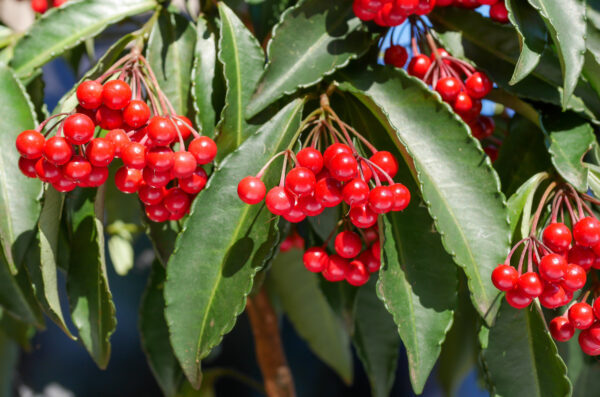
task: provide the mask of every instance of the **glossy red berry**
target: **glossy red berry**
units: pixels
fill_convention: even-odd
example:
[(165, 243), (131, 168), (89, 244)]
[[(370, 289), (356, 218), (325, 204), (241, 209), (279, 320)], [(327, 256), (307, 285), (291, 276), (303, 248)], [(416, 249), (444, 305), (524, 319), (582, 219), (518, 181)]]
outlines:
[(102, 94), (103, 88), (101, 84), (95, 81), (88, 81), (81, 82), (78, 87), (76, 93), (77, 98), (79, 103), (81, 107), (90, 110), (98, 108), (102, 103)]
[(64, 165), (63, 169), (63, 173), (65, 177), (71, 180), (76, 182), (83, 181), (88, 177), (92, 170), (92, 165), (83, 157), (79, 155), (75, 155)]
[(208, 178), (206, 172), (203, 168), (199, 167), (193, 172), (193, 174), (185, 178), (179, 178), (179, 187), (184, 191), (189, 194), (193, 195), (198, 193), (203, 190), (206, 185)]
[(593, 303), (593, 310), (596, 317), (600, 319), (600, 298), (596, 298)]
[(552, 250), (556, 252), (562, 252), (566, 251), (569, 247), (571, 243), (572, 239), (571, 233), (568, 227), (563, 223), (554, 222), (556, 223), (551, 223), (544, 229), (542, 237), (544, 243)]
[(54, 164), (48, 161), (43, 158), (41, 158), (36, 161), (35, 168), (36, 173), (39, 178), (44, 182), (53, 183), (58, 181), (62, 176), (62, 172), (60, 168)]
[(594, 315), (592, 307), (588, 304), (583, 302), (578, 302), (571, 306), (568, 311), (568, 316), (569, 320), (574, 327), (578, 329), (587, 329), (593, 324), (594, 320)]
[(187, 211), (190, 205), (190, 198), (184, 191), (179, 188), (172, 188), (168, 189), (163, 200), (163, 205), (172, 213), (178, 214)]
[(190, 153), (186, 151), (179, 151), (174, 153), (173, 158), (173, 164), (172, 168), (173, 176), (177, 178), (185, 178), (191, 176), (195, 171), (197, 167), (197, 162), (194, 156)]
[(485, 97), (491, 90), (493, 86), (492, 83), (485, 73), (479, 72), (475, 72), (465, 80), (465, 87), (469, 96), (476, 99), (481, 99)]
[(542, 306), (551, 309), (557, 308), (567, 303), (569, 299), (566, 292), (563, 287), (558, 284), (551, 283), (547, 283), (544, 285), (544, 289), (542, 293), (539, 297), (539, 300)]
[(384, 5), (380, 11), (381, 15), (380, 19), (382, 19), (385, 26), (391, 26), (389, 27), (397, 26), (403, 23), (407, 19), (407, 14), (402, 10), (393, 6), (391, 2), (384, 4)]
[(461, 91), (457, 96), (452, 105), (455, 112), (461, 114), (466, 114), (471, 110), (473, 106), (473, 102), (470, 96), (465, 92)]
[(154, 147), (147, 151), (146, 156), (146, 166), (153, 169), (157, 171), (164, 171), (171, 170), (173, 166), (174, 162), (174, 154), (172, 150), (168, 147), (160, 147)]
[(149, 124), (147, 128), (149, 137), (153, 143), (160, 146), (167, 145), (173, 142), (177, 138), (177, 134), (175, 126), (171, 120), (165, 117), (156, 116), (151, 119)]
[(573, 228), (573, 236), (575, 240), (579, 245), (587, 247), (592, 247), (600, 242), (600, 222), (595, 218), (589, 216), (579, 220)]
[(20, 157), (18, 162), (18, 166), (21, 172), (26, 176), (31, 178), (35, 178), (37, 177), (37, 173), (35, 169), (35, 164), (37, 163), (38, 159), (28, 159), (24, 157)]
[(363, 263), (364, 263), (369, 273), (373, 273), (379, 271), (379, 270), (381, 266), (381, 262), (374, 257), (371, 252), (369, 248), (360, 254), (357, 259)]
[(145, 146), (139, 143), (135, 142), (130, 142), (122, 148), (121, 154), (121, 158), (126, 166), (130, 168), (141, 169), (145, 167), (146, 163), (146, 150)]
[(339, 153), (330, 160), (328, 168), (332, 177), (340, 181), (344, 182), (356, 177), (358, 174), (358, 164), (356, 160), (353, 155), (346, 153)]
[(291, 210), (295, 203), (294, 199), (288, 191), (283, 187), (275, 186), (267, 193), (265, 202), (267, 207), (269, 211), (275, 215), (283, 215), (287, 213)]
[(342, 191), (344, 202), (352, 206), (355, 205), (359, 205), (367, 202), (370, 190), (368, 184), (360, 178), (355, 178), (344, 185)]
[(575, 245), (568, 251), (568, 262), (581, 266), (586, 271), (592, 268), (596, 260), (596, 256), (595, 252), (591, 248)]
[(69, 161), (73, 154), (73, 150), (72, 146), (68, 143), (66, 139), (62, 137), (55, 136), (50, 138), (45, 142), (43, 150), (43, 155), (46, 160), (56, 165), (63, 165)]
[(505, 264), (501, 264), (494, 269), (492, 273), (492, 282), (496, 288), (502, 291), (508, 291), (514, 288), (516, 284), (519, 277), (517, 270), (513, 267)]
[(95, 118), (97, 123), (102, 129), (107, 130), (112, 130), (120, 128), (123, 124), (122, 114), (121, 111), (111, 109), (105, 106), (101, 106), (96, 112)]
[(575, 330), (573, 326), (567, 318), (563, 316), (553, 318), (550, 322), (549, 325), (550, 332), (553, 338), (558, 341), (563, 342), (570, 340), (574, 336)]
[(93, 166), (91, 171), (88, 176), (82, 183), (89, 187), (98, 187), (105, 183), (109, 176), (109, 171), (108, 167), (95, 167)]
[(323, 157), (321, 153), (317, 150), (311, 147), (306, 147), (298, 152), (296, 155), (298, 161), (298, 165), (309, 169), (316, 175), (322, 170), (323, 166)]
[(368, 9), (362, 7), (360, 3), (360, 0), (355, 0), (353, 4), (353, 10), (355, 15), (360, 19), (364, 21), (369, 21), (373, 19), (376, 15), (377, 13)]
[(426, 15), (430, 13), (434, 8), (436, 4), (436, 0), (419, 0), (419, 3), (415, 11), (416, 15)]
[(362, 229), (371, 227), (377, 223), (377, 214), (371, 210), (367, 204), (360, 205), (354, 206), (350, 209), (349, 216), (352, 223), (355, 226)]
[(538, 266), (538, 269), (541, 277), (546, 281), (553, 282), (561, 280), (565, 273), (567, 269), (567, 264), (563, 256), (556, 254), (549, 254), (542, 257)]
[(106, 134), (105, 139), (111, 141), (114, 147), (114, 153), (115, 157), (120, 157), (123, 147), (127, 145), (130, 141), (129, 137), (126, 134), (124, 130), (120, 129), (116, 129), (110, 131)]
[(435, 89), (441, 96), (444, 101), (449, 102), (453, 102), (456, 98), (460, 92), (462, 88), (461, 83), (457, 78), (451, 76), (449, 77), (444, 77), (438, 80)]
[(567, 290), (575, 291), (580, 289), (584, 287), (587, 278), (586, 271), (580, 266), (573, 264), (568, 264), (561, 285)]
[(262, 201), (266, 194), (266, 188), (264, 184), (260, 179), (253, 176), (247, 176), (240, 181), (238, 185), (237, 192), (240, 199), (244, 202), (248, 204), (256, 204)]
[(92, 165), (98, 167), (105, 167), (109, 165), (114, 158), (115, 150), (114, 144), (110, 140), (103, 138), (96, 138), (91, 141), (88, 145), (86, 149), (86, 156)]
[(40, 133), (34, 130), (25, 130), (18, 135), (16, 141), (16, 147), (22, 157), (29, 159), (36, 159), (42, 157), (45, 141), (45, 137)]
[(349, 267), (349, 262), (343, 258), (335, 254), (330, 256), (327, 266), (322, 273), (325, 279), (332, 282), (335, 282), (344, 280)]
[(377, 214), (381, 214), (389, 212), (393, 208), (394, 202), (393, 190), (388, 186), (377, 186), (370, 191), (368, 201), (370, 209)]
[(143, 182), (142, 173), (139, 169), (130, 168), (126, 167), (122, 167), (118, 169), (115, 175), (115, 184), (118, 189), (122, 192), (127, 193), (135, 193)]
[(410, 192), (403, 184), (399, 183), (394, 184), (389, 187), (392, 189), (393, 197), (393, 202), (392, 211), (402, 211), (409, 205), (411, 197)]
[(61, 175), (61, 176), (57, 181), (52, 183), (52, 186), (58, 191), (64, 193), (69, 192), (75, 189), (77, 186), (76, 182), (73, 181)]
[(291, 223), (298, 223), (302, 221), (306, 218), (306, 216), (302, 210), (298, 205), (297, 201), (293, 207), (292, 207), (290, 211), (283, 215), (284, 219)]
[[(446, 49), (442, 48), (437, 48), (437, 54), (442, 58), (444, 63), (448, 65), (452, 65), (451, 64), (450, 60), (444, 58), (446, 58), (450, 56), (450, 55)], [(435, 52), (432, 52), (430, 56), (431, 63), (432, 61), (433, 63), (436, 59), (436, 57)]]
[(184, 141), (185, 140), (192, 134), (192, 132), (191, 128), (193, 128), (192, 122), (186, 117), (182, 115), (177, 115), (177, 119), (173, 120), (176, 126), (176, 128)]
[(296, 167), (289, 171), (285, 179), (285, 186), (292, 192), (298, 196), (308, 195), (312, 194), (315, 188), (316, 183), (316, 179), (314, 173), (310, 169), (303, 167)]
[(128, 125), (134, 129), (141, 127), (147, 123), (150, 118), (151, 114), (150, 109), (147, 104), (143, 101), (139, 100), (133, 100), (123, 109), (123, 121)]
[(379, 234), (376, 226), (372, 228), (370, 228), (363, 231), (363, 235), (364, 239), (367, 244), (371, 244), (379, 240)]
[(334, 207), (341, 203), (343, 199), (342, 188), (341, 184), (338, 180), (331, 178), (323, 178), (316, 183), (315, 188), (314, 195), (315, 199), (319, 201), (324, 207)]
[(316, 216), (320, 214), (324, 211), (325, 207), (312, 195), (309, 196), (303, 196), (298, 199), (298, 207), (302, 210), (305, 215), (310, 216)]
[(215, 158), (217, 154), (217, 146), (214, 141), (210, 138), (205, 136), (200, 136), (200, 137), (193, 139), (190, 143), (188, 150), (190, 152), (195, 156), (197, 161), (199, 165), (204, 165), (212, 162)]
[(346, 273), (346, 280), (349, 284), (357, 287), (365, 284), (368, 282), (370, 274), (366, 266), (362, 261), (358, 260), (354, 260), (349, 263), (348, 269)]
[(146, 205), (145, 210), (147, 216), (151, 221), (159, 223), (163, 222), (168, 221), (171, 214), (164, 205), (160, 204), (153, 205)]
[(372, 254), (376, 259), (376, 260), (380, 260), (381, 258), (381, 247), (379, 239), (372, 244), (370, 249)]
[(423, 54), (419, 54), (414, 56), (409, 63), (407, 70), (409, 74), (418, 78), (423, 79), (429, 69), (431, 65), (431, 59)]
[(339, 143), (334, 143), (328, 147), (323, 154), (323, 158), (325, 166), (329, 169), (331, 160), (336, 156), (341, 153), (346, 153), (351, 155), (352, 151), (349, 146)]
[(517, 282), (517, 286), (519, 290), (525, 295), (531, 298), (535, 298), (541, 295), (543, 291), (543, 286), (541, 281), (537, 273), (533, 272), (528, 272), (523, 274), (518, 278)]
[(170, 170), (164, 171), (157, 171), (148, 167), (145, 167), (142, 172), (144, 182), (150, 186), (158, 188), (164, 187), (171, 181), (172, 177)]
[(532, 298), (525, 294), (518, 288), (514, 288), (514, 289), (507, 291), (505, 296), (507, 303), (513, 307), (518, 309), (522, 309), (528, 306), (532, 302)]
[(319, 273), (325, 270), (329, 262), (329, 258), (327, 254), (323, 248), (319, 247), (311, 247), (304, 253), (303, 258), (303, 262), (305, 267), (310, 271), (315, 273)]
[(589, 330), (582, 330), (579, 335), (578, 340), (580, 347), (584, 353), (591, 356), (595, 356), (600, 355), (600, 345), (595, 340), (591, 338)]
[(507, 23), (509, 22), (508, 13), (507, 9), (504, 3), (504, 2), (499, 1), (491, 6), (489, 12), (490, 18), (498, 22), (503, 23)]
[(391, 45), (385, 52), (384, 59), (385, 65), (392, 65), (397, 68), (403, 68), (408, 58), (408, 54), (406, 48), (400, 45)]
[(357, 257), (360, 252), (362, 248), (362, 242), (358, 234), (354, 232), (350, 231), (341, 231), (336, 237), (334, 242), (334, 246), (337, 254), (346, 259)]
[(31, 0), (30, 4), (33, 11), (37, 13), (43, 14), (44, 13), (48, 10), (48, 5), (47, 0)]
[(394, 178), (398, 171), (398, 163), (396, 159), (390, 152), (386, 151), (379, 151), (371, 156), (370, 161), (374, 163), (377, 167), (375, 167), (375, 171), (379, 177), (382, 181), (386, 180), (384, 174), (377, 168), (378, 167), (390, 176), (390, 178)]
[(124, 81), (116, 79), (106, 82), (103, 87), (102, 94), (102, 101), (105, 106), (110, 109), (116, 110), (120, 110), (124, 108), (129, 104), (131, 100), (132, 92), (130, 86)]

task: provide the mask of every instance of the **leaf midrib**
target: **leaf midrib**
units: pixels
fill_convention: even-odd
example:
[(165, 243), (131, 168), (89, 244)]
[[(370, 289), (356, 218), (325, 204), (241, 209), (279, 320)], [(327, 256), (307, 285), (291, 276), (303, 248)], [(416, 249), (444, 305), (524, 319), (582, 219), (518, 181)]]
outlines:
[[(236, 119), (236, 148), (240, 145), (242, 141), (243, 116), (242, 111), (243, 104), (242, 103), (242, 81), (239, 57), (238, 42), (228, 13), (224, 11), (223, 15), (227, 17), (227, 24), (224, 24), (229, 31), (230, 37), (232, 43), (231, 47), (233, 51), (236, 78), (234, 83), (231, 83), (230, 79), (226, 77), (228, 84), (232, 84), (237, 86), (236, 90), (237, 110), (238, 116)], [(231, 107), (231, 103), (226, 106)]]

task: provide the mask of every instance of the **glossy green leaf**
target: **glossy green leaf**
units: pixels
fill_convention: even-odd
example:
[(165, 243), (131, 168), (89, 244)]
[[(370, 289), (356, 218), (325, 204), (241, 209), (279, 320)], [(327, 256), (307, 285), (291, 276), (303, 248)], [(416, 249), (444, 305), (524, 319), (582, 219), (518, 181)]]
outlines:
[[(344, 0), (305, 0), (285, 12), (279, 24), (275, 26), (267, 51), (269, 61), (247, 109), (247, 115), (251, 118), (283, 96), (292, 94), (299, 89), (309, 87), (321, 81), (325, 76), (346, 65), (350, 61), (365, 52), (371, 44), (370, 35), (364, 28), (364, 23), (354, 16), (351, 2)], [(302, 37), (299, 41), (299, 31)]]
[(348, 384), (352, 384), (352, 356), (349, 343), (349, 336), (340, 319), (329, 305), (319, 286), (318, 276), (307, 271), (302, 262), (302, 251), (295, 249), (286, 252), (281, 252), (275, 257), (268, 276), (268, 285), (276, 294), (284, 310), (300, 337), (305, 340), (312, 351), (324, 362), (329, 366)]
[(563, 105), (567, 104), (569, 98), (573, 93), (577, 84), (584, 62), (586, 27), (586, 11), (585, 0), (572, 0), (561, 2), (557, 2), (554, 0), (528, 0), (529, 4), (538, 10), (539, 14), (545, 22), (551, 37), (556, 47), (558, 53), (564, 80)]
[(110, 337), (116, 328), (115, 309), (107, 279), (104, 251), (104, 233), (102, 220), (104, 207), (104, 187), (97, 189), (79, 189), (68, 195), (65, 203), (71, 234), (71, 244), (78, 249), (71, 256), (67, 275), (67, 292), (71, 309), (72, 320), (79, 333), (79, 338), (99, 367), (103, 369), (107, 366), (111, 350)]
[[(192, 205), (191, 212), (176, 242), (175, 250), (169, 261), (165, 294), (167, 306), (166, 317), (170, 332), (172, 346), (185, 374), (194, 387), (198, 387), (201, 379), (200, 362), (234, 325), (237, 317), (244, 309), (246, 298), (252, 287), (253, 277), (271, 255), (277, 241), (276, 223), (263, 205), (249, 206), (240, 201), (236, 189), (237, 184), (243, 177), (258, 172), (271, 156), (287, 147), (300, 124), (303, 102), (298, 99), (285, 107), (271, 120), (223, 161)], [(276, 162), (265, 177), (265, 183), (270, 186), (279, 178), (277, 169), (280, 162)]]
[(584, 165), (582, 161), (585, 154), (592, 148), (592, 144), (596, 141), (592, 127), (584, 120), (573, 114), (558, 113), (545, 115), (542, 119), (543, 128), (550, 138), (550, 146), (549, 151), (551, 155), (553, 165), (562, 177), (580, 191), (586, 192), (588, 187), (588, 170)]
[(358, 289), (354, 305), (353, 317), (354, 325), (354, 332), (352, 336), (352, 340), (358, 355), (369, 378), (373, 397), (389, 397), (395, 378), (400, 345), (397, 329), (392, 317), (376, 294), (376, 277), (372, 276), (370, 282)]
[[(600, 29), (596, 27), (590, 17), (587, 23), (586, 43), (587, 51), (585, 55), (585, 60), (583, 70), (583, 74), (590, 84), (595, 90), (598, 95), (600, 95)], [(588, 11), (588, 15), (593, 12)]]
[(85, 1), (73, 1), (63, 7), (53, 9), (46, 13), (34, 23), (27, 33), (22, 37), (16, 45), (13, 58), (11, 64), (20, 78), (28, 77), (33, 71), (84, 40), (94, 36), (102, 31), (109, 25), (128, 17), (148, 11), (156, 7), (158, 3), (154, 0), (87, 0)]
[(546, 330), (538, 311), (526, 309), (520, 310), (513, 308), (504, 301), (498, 314), (495, 325), (490, 329), (487, 348), (483, 352), (483, 356), (490, 380), (496, 394), (501, 396), (520, 397), (563, 397), (571, 394), (571, 385), (567, 377), (567, 368), (558, 354), (557, 349), (550, 335)]
[(35, 234), (35, 228), (40, 212), (40, 205), (38, 200), (42, 190), (42, 183), (38, 180), (25, 177), (18, 168), (19, 153), (15, 148), (15, 141), (19, 133), (27, 129), (33, 129), (36, 123), (34, 109), (24, 88), (10, 69), (4, 66), (0, 66), (0, 108), (7, 110), (6, 117), (0, 118), (0, 145), (3, 149), (0, 153), (0, 243), (11, 273), (16, 273)]
[(457, 268), (453, 266), (452, 259), (444, 250), (440, 237), (435, 231), (432, 221), (423, 204), (418, 202), (418, 198), (413, 196), (413, 201), (403, 213), (393, 213), (384, 218), (384, 236), (382, 264), (377, 290), (387, 309), (392, 315), (403, 343), (407, 351), (411, 383), (415, 392), (420, 394), (439, 355), (443, 341), (452, 324), (454, 307), (456, 302)]
[(186, 116), (191, 114), (192, 105), (190, 95), (192, 81), (191, 77), (196, 36), (193, 23), (184, 17), (167, 11), (162, 11), (150, 35), (147, 47), (147, 59), (156, 76), (160, 88), (167, 97), (177, 113)]
[[(373, 69), (351, 73), (348, 82), (341, 85), (342, 89), (349, 90), (375, 114), (384, 126), (401, 152), (407, 152), (413, 160), (425, 202), (440, 234), (445, 248), (453, 256), (456, 263), (464, 269), (467, 275), (474, 305), (487, 322), (492, 323), (494, 316), (493, 304), (497, 291), (491, 282), (490, 275), (495, 265), (502, 262), (508, 251), (510, 233), (505, 202), (499, 187), (498, 177), (477, 142), (470, 137), (466, 126), (423, 83), (407, 76), (404, 71), (378, 67)], [(475, 215), (478, 222), (472, 221)]]
[(514, 72), (509, 83), (514, 84), (520, 81), (535, 69), (539, 62), (542, 54), (546, 46), (546, 41), (547, 31), (544, 22), (534, 8), (525, 1), (515, 0), (507, 0), (505, 3), (509, 13), (509, 18), (519, 35), (519, 42), (521, 46), (521, 52), (517, 61)]
[(147, 287), (143, 296), (140, 311), (139, 326), (142, 346), (153, 374), (165, 396), (170, 397), (176, 394), (180, 384), (184, 378), (181, 370), (169, 341), (169, 332), (165, 318), (165, 303), (163, 294), (166, 275), (165, 268), (156, 260), (153, 264)]
[[(520, 219), (524, 212), (530, 213), (535, 193), (542, 182), (550, 176), (545, 171), (534, 175), (522, 185), (518, 189), (509, 199), (507, 203), (511, 230), (514, 240), (516, 236), (514, 234)], [(523, 233), (524, 229), (521, 234), (521, 237), (524, 238), (530, 234), (528, 233)], [(523, 222), (524, 228), (528, 228), (529, 222)]]
[(217, 134), (217, 142), (219, 149), (218, 158), (222, 159), (234, 150), (247, 138), (257, 130), (257, 126), (249, 124), (245, 118), (244, 112), (263, 69), (264, 59), (264, 53), (256, 39), (247, 29), (243, 23), (225, 3), (219, 2), (219, 13), (221, 17), (218, 58), (223, 65), (224, 74), (227, 87), (225, 106), (222, 111)]
[(216, 52), (216, 41), (215, 34), (208, 22), (203, 16), (198, 18), (196, 28), (197, 32), (191, 81), (192, 86), (191, 93), (194, 100), (193, 103), (196, 115), (196, 121), (202, 131), (203, 135), (213, 136), (216, 122), (216, 114), (213, 103), (215, 71), (217, 65)]

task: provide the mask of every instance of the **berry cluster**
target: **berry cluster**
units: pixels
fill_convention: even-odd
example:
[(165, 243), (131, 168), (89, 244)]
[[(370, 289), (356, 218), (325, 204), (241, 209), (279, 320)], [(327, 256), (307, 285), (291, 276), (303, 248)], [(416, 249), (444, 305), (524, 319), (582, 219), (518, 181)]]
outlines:
[(401, 24), (412, 14), (421, 15), (429, 14), (435, 6), (437, 0), (354, 0), (353, 6), (354, 14), (360, 19), (364, 21), (369, 21), (373, 20), (377, 25), (389, 27), (397, 26)]
[(34, 12), (41, 14), (45, 13), (50, 7), (59, 7), (63, 4), (67, 2), (67, 0), (52, 0), (50, 5), (50, 0), (31, 0), (31, 7)]
[[(492, 273), (492, 283), (500, 290), (506, 292), (505, 297), (510, 306), (520, 309), (525, 308), (537, 298), (542, 307), (554, 309), (568, 305), (573, 300), (574, 294), (586, 287), (589, 273), (595, 269), (600, 269), (600, 223), (585, 201), (596, 201), (587, 195), (580, 195), (571, 187), (567, 185), (554, 192), (555, 184), (551, 183), (547, 188), (534, 217), (530, 236), (517, 243), (510, 252), (504, 264), (498, 265)], [(600, 300), (596, 299), (593, 309), (586, 301), (591, 293), (599, 290), (595, 285), (581, 294), (569, 307), (566, 313), (553, 319), (550, 323), (551, 334), (557, 341), (567, 341), (574, 335), (575, 329), (586, 330), (579, 335), (580, 346), (586, 354), (600, 355), (600, 331), (596, 332), (600, 326), (593, 314), (600, 313)], [(535, 237), (537, 224), (543, 210), (552, 198), (551, 220), (542, 233), (542, 242)], [(517, 269), (510, 265), (511, 257), (522, 244), (522, 253)], [(564, 210), (568, 211), (571, 228), (564, 221)], [(525, 256), (529, 257), (527, 272), (522, 272)], [(559, 223), (558, 216), (559, 212), (563, 219)], [(595, 282), (596, 275), (592, 274)]]
[(461, 8), (470, 9), (474, 9), (479, 7), (483, 5), (490, 5), (489, 14), (490, 18), (495, 21), (501, 23), (505, 24), (509, 22), (507, 9), (503, 0), (437, 0), (437, 6), (441, 7), (448, 6), (453, 6)]
[[(97, 187), (105, 183), (109, 174), (108, 166), (116, 158), (120, 158), (124, 165), (115, 173), (115, 183), (118, 189), (125, 193), (136, 193), (144, 204), (148, 218), (156, 222), (181, 219), (188, 211), (192, 200), (205, 186), (208, 177), (202, 165), (211, 163), (216, 156), (217, 148), (213, 140), (195, 131), (190, 120), (183, 116), (177, 116), (171, 105), (158, 86), (154, 74), (143, 57), (137, 52), (133, 52), (114, 65), (105, 75), (95, 80), (82, 82), (78, 87), (76, 93), (79, 104), (77, 112), (58, 114), (46, 120), (35, 130), (22, 131), (16, 139), (16, 147), (20, 154), (19, 167), (26, 176), (39, 179), (50, 184), (58, 191), (67, 192), (79, 187)], [(143, 98), (144, 94), (150, 99), (151, 108)], [(42, 133), (52, 120), (56, 122)], [(56, 135), (47, 138), (56, 129)], [(186, 151), (186, 141), (191, 138)]]
[(323, 246), (309, 248), (303, 255), (303, 263), (308, 270), (315, 273), (321, 273), (325, 279), (331, 282), (345, 281), (354, 286), (361, 286), (368, 282), (371, 273), (377, 272), (380, 268), (380, 245), (377, 228), (372, 227), (367, 229), (354, 231), (350, 230), (344, 230), (337, 234), (334, 241), (334, 254), (328, 255), (326, 248), (329, 242), (327, 240)]

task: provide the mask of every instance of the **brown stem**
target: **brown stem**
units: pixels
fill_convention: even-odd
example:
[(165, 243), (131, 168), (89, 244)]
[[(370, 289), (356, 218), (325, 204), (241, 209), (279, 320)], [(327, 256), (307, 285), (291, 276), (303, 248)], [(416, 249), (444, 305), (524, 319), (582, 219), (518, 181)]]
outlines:
[(286, 360), (278, 328), (278, 320), (273, 308), (264, 289), (262, 289), (254, 296), (249, 298), (247, 302), (246, 309), (254, 335), (256, 355), (263, 377), (266, 393), (268, 397), (295, 397), (295, 391), (294, 384), (291, 372)]

